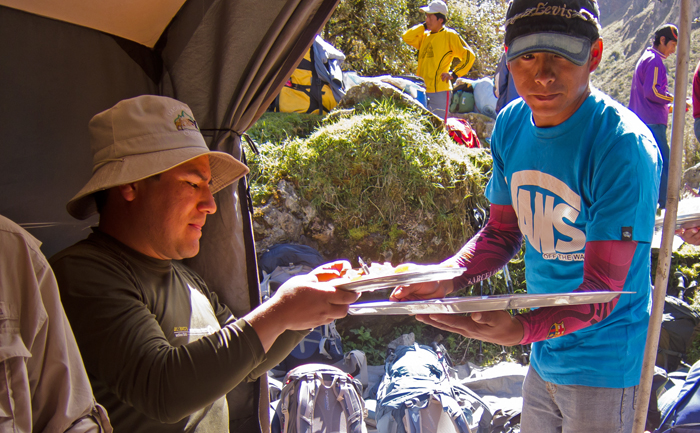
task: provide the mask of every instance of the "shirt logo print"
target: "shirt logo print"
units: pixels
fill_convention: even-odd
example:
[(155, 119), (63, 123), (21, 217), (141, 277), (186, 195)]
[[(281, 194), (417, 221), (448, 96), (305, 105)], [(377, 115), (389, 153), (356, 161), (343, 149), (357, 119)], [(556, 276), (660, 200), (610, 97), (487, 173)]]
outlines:
[[(518, 218), (519, 228), (530, 245), (547, 260), (576, 261), (583, 261), (583, 250), (586, 240), (585, 233), (572, 225), (580, 213), (581, 207), (581, 198), (562, 181), (548, 174), (533, 170), (524, 170), (513, 174), (511, 180), (511, 199)], [(543, 192), (531, 190), (533, 185), (541, 188)]]

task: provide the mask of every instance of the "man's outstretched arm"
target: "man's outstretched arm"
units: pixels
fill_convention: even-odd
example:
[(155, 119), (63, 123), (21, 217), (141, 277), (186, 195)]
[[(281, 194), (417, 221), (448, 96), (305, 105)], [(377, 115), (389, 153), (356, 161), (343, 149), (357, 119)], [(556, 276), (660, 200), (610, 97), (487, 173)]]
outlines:
[[(606, 303), (576, 305), (541, 308), (525, 314), (515, 316), (523, 325), (524, 334), (521, 344), (525, 344), (565, 335), (599, 322), (606, 318), (612, 311), (617, 303), (619, 296)], [(622, 292), (635, 253), (637, 242), (623, 241), (593, 241), (586, 244), (583, 282), (574, 292), (612, 291)]]
[[(473, 313), (469, 316), (446, 314), (417, 315), (418, 320), (444, 330), (458, 333), (467, 337), (502, 345), (525, 344), (565, 335), (594, 324), (604, 319), (611, 313), (617, 302), (617, 298), (607, 303), (540, 308), (526, 314), (511, 316), (507, 311), (497, 311)], [(622, 291), (636, 248), (636, 242), (622, 241), (597, 241), (587, 243), (584, 261), (584, 275), (582, 283), (574, 292), (591, 291)]]
[(490, 216), (486, 225), (453, 257), (445, 261), (442, 265), (451, 266), (466, 267), (467, 269), (462, 275), (452, 280), (424, 283), (399, 287), (392, 293), (390, 300), (408, 300), (427, 299), (443, 297), (452, 292), (484, 280), (496, 273), (519, 251), (522, 240), (522, 235), (517, 224), (517, 216), (512, 206), (491, 204), (490, 209)]

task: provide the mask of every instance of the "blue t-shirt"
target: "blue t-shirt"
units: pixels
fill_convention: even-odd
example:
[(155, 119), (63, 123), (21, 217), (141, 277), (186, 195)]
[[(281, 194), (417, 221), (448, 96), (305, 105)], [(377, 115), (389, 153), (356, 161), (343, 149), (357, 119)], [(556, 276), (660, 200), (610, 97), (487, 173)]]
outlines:
[(574, 291), (582, 283), (585, 245), (587, 241), (632, 240), (639, 242), (623, 290), (637, 293), (621, 295), (612, 313), (603, 321), (567, 335), (533, 343), (531, 364), (544, 380), (558, 384), (621, 388), (639, 384), (651, 303), (650, 251), (661, 170), (661, 157), (652, 135), (636, 115), (597, 90), (593, 90), (591, 94), (571, 117), (558, 126), (538, 129), (533, 122), (530, 108), (521, 100), (507, 106), (498, 116), (492, 138), (493, 173), (486, 190), (486, 196), (494, 204), (514, 206), (526, 245), (525, 260), (528, 293), (562, 293)]

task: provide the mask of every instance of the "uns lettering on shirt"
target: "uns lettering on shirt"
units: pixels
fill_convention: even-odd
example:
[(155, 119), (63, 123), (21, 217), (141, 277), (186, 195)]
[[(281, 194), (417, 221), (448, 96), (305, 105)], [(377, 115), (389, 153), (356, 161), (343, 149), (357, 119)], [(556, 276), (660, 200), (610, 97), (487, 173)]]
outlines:
[(524, 170), (513, 174), (511, 180), (511, 199), (518, 218), (519, 228), (530, 245), (547, 260), (583, 261), (583, 250), (586, 240), (586, 234), (574, 225), (581, 210), (581, 198), (562, 181), (548, 174), (533, 170)]

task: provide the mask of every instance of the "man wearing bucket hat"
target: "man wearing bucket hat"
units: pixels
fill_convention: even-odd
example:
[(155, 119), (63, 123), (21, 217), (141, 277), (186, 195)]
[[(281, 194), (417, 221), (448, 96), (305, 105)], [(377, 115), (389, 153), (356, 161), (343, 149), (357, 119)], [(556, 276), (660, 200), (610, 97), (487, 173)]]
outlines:
[(669, 109), (674, 98), (668, 89), (667, 71), (663, 61), (676, 51), (678, 36), (678, 28), (672, 24), (664, 24), (655, 29), (652, 47), (648, 47), (637, 62), (633, 76), (630, 94), (629, 109), (636, 113), (652, 132), (662, 154), (663, 162), (663, 168), (659, 194), (659, 204), (661, 208), (665, 208), (669, 162), (669, 147), (667, 137), (667, 126)]
[(397, 300), (439, 297), (492, 276), (519, 251), (524, 238), (527, 293), (548, 294), (575, 292), (629, 292), (604, 303), (547, 307), (513, 315), (505, 311), (482, 312), (464, 316), (448, 314), (416, 316), (423, 322), (473, 338), (504, 345), (532, 344), (531, 365), (523, 386), (522, 433), (587, 432), (631, 432), (636, 389), (639, 383), (651, 304), (650, 253), (660, 173), (660, 155), (652, 135), (635, 114), (590, 86), (589, 77), (599, 64), (603, 47), (600, 33), (598, 4), (593, 0), (513, 0), (508, 6), (505, 23), (505, 41), (508, 65), (521, 100), (514, 101), (499, 113), (492, 137), (493, 173), (485, 191), (491, 208), (488, 224), (445, 264), (465, 266), (467, 271), (455, 280), (396, 288), (391, 298)]
[[(417, 25), (405, 31), (402, 37), (405, 42), (418, 50), (418, 60), (417, 75), (424, 79), (426, 90), (426, 95), (428, 102), (428, 109), (439, 116), (444, 117), (452, 79), (466, 75), (475, 61), (475, 56), (472, 50), (456, 31), (444, 26), (448, 12), (447, 4), (441, 0), (434, 0), (428, 5), (420, 8), (426, 15), (425, 22)], [(451, 71), (454, 58), (461, 60)]]
[(217, 209), (212, 195), (246, 174), (249, 169), (228, 154), (209, 151), (188, 105), (166, 97), (147, 95), (122, 101), (91, 119), (89, 126), (93, 156), (93, 176), (84, 187), (66, 206), (70, 214), (82, 220), (99, 211), (100, 223), (86, 239), (55, 255), (51, 260), (60, 288), (62, 301), (74, 331), (97, 400), (107, 408), (116, 432), (228, 432), (226, 394), (242, 381), (257, 378), (285, 358), (311, 328), (344, 316), (350, 303), (356, 301), (358, 294), (339, 291), (311, 276), (297, 278), (280, 287), (272, 299), (238, 320), (221, 304), (199, 276), (177, 261), (198, 254), (202, 226)]

